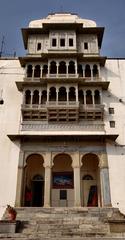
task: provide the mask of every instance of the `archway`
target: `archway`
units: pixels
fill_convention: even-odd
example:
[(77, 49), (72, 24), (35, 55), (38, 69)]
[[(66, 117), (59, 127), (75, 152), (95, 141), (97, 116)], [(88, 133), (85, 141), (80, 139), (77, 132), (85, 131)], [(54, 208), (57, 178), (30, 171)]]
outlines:
[(82, 159), (81, 176), (81, 181), (82, 201), (82, 206), (92, 207), (96, 207), (100, 206), (100, 185), (99, 170), (98, 166), (99, 164), (99, 160), (96, 154), (89, 153), (89, 154), (84, 155)]
[(43, 206), (44, 202), (44, 177), (45, 173), (44, 169), (43, 164), (44, 161), (42, 156), (39, 154), (32, 154), (26, 158), (26, 165), (24, 175), (24, 190), (23, 199), (24, 206), (28, 206), (37, 207)]
[(64, 154), (59, 154), (54, 157), (53, 164), (54, 164), (52, 170), (52, 206), (55, 207), (69, 207), (74, 205), (74, 189), (73, 176), (72, 161), (70, 155), (66, 154), (62, 153)]

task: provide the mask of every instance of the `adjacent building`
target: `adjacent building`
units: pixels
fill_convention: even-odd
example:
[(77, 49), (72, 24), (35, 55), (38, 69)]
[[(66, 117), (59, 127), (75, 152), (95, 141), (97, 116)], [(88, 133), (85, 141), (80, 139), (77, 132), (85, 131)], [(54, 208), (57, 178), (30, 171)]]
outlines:
[(1, 127), (0, 140), (0, 150), (1, 154), (0, 167), (0, 205), (2, 209), (7, 204), (18, 206), (63, 207), (119, 207), (122, 212), (125, 212), (125, 194), (124, 190), (125, 176), (125, 122), (124, 118), (125, 104), (125, 83), (124, 79), (125, 65), (125, 59), (108, 59), (100, 54), (104, 30), (104, 27), (98, 27), (94, 21), (82, 19), (75, 14), (67, 13), (53, 13), (48, 15), (45, 19), (31, 21), (28, 27), (22, 29), (24, 45), (27, 52), (25, 56), (13, 59), (5, 58), (0, 58), (0, 123)]

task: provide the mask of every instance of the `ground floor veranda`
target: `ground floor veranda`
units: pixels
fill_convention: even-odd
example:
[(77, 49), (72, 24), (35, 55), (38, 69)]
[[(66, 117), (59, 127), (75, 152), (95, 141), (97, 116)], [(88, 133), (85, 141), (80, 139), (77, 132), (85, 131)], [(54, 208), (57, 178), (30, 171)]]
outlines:
[[(16, 201), (15, 204), (17, 206), (25, 206), (58, 207), (81, 207), (79, 206), (98, 207), (111, 206), (109, 175), (107, 156), (105, 149), (105, 145), (100, 147), (94, 143), (94, 145), (90, 144), (87, 151), (84, 150), (84, 145), (80, 144), (77, 148), (73, 143), (73, 146), (70, 142), (69, 146), (59, 147), (63, 144), (59, 142), (57, 147), (55, 144), (54, 148), (50, 148), (51, 144), (43, 143), (44, 148), (40, 149), (41, 143), (38, 148), (37, 144), (30, 146), (29, 149), (24, 145), (20, 151), (20, 152), (17, 181)], [(35, 149), (34, 151), (30, 149)]]

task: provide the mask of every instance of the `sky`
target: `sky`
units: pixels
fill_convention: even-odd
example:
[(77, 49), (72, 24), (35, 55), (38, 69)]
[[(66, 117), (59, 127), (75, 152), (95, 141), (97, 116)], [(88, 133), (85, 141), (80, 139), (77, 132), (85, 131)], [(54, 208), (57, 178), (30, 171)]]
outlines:
[(54, 12), (58, 12), (62, 11), (76, 13), (82, 18), (89, 19), (96, 21), (98, 27), (105, 27), (105, 31), (102, 46), (101, 55), (109, 57), (124, 58), (125, 56), (125, 0), (0, 0), (0, 50), (2, 46), (2, 40), (4, 36), (3, 55), (13, 55), (15, 51), (17, 56), (22, 56), (26, 53), (24, 49), (23, 41), (22, 39), (21, 28), (27, 28), (30, 21), (40, 19), (46, 17), (49, 13)]

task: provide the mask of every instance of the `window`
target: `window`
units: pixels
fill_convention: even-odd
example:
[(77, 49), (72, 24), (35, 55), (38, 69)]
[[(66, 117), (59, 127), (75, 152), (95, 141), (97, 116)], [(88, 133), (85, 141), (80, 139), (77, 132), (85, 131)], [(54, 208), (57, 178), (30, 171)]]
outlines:
[(84, 42), (84, 49), (86, 49), (87, 51), (88, 47), (88, 43), (86, 42)]
[(41, 50), (41, 43), (37, 43), (37, 51), (40, 50)]
[(65, 40), (66, 39), (62, 38), (60, 40), (60, 45), (61, 47), (65, 47)]
[(55, 47), (57, 46), (57, 40), (58, 39), (54, 38), (52, 40), (52, 46)]
[(60, 190), (60, 200), (67, 200), (67, 190)]
[(114, 114), (114, 108), (109, 108), (109, 114)]
[(115, 128), (115, 121), (110, 121), (110, 128)]
[(69, 46), (72, 47), (73, 45), (73, 39), (71, 38), (69, 38)]

